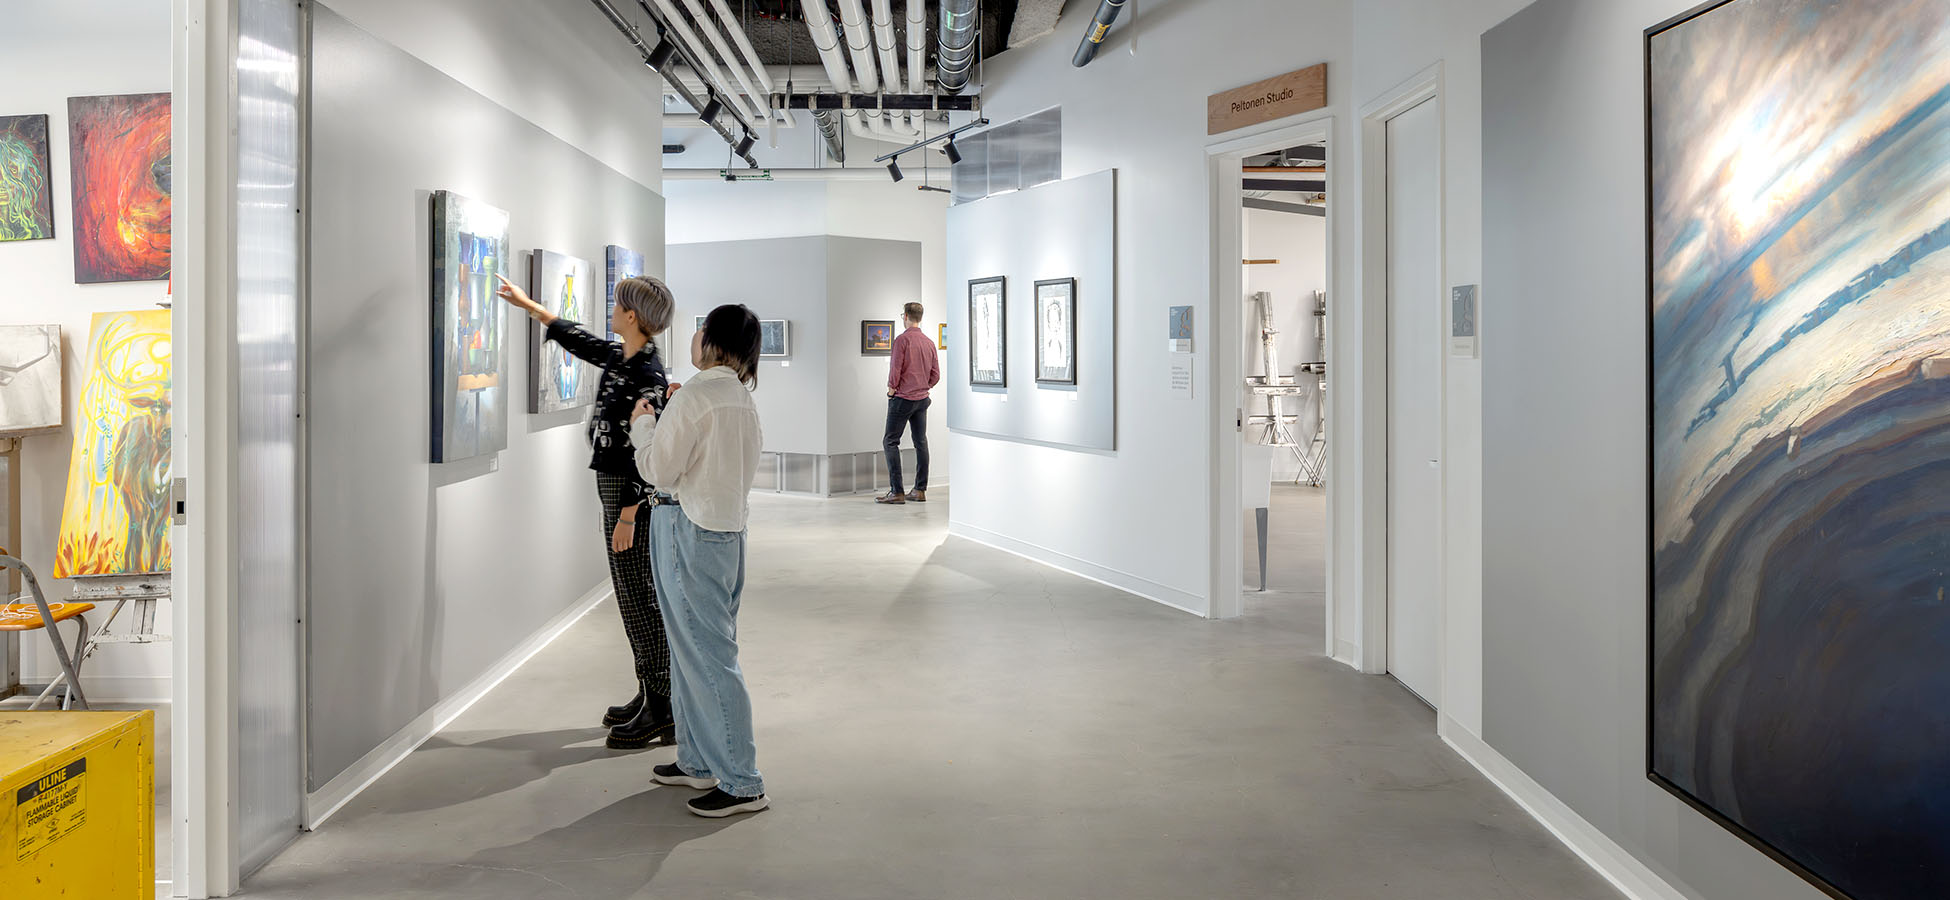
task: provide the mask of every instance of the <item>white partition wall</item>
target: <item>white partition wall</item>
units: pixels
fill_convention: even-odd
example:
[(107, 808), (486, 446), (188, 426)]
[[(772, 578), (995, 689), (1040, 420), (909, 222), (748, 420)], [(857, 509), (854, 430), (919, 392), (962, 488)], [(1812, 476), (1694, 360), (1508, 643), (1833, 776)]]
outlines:
[[(953, 365), (943, 376), (953, 400), (947, 422), (952, 429), (970, 435), (1108, 452), (1117, 449), (1117, 392), (1116, 173), (1109, 170), (957, 205), (948, 213), (948, 322)], [(1038, 331), (1035, 311), (1038, 280), (1076, 279), (1075, 385), (1039, 384), (1036, 374)], [(1006, 386), (972, 384), (969, 366), (971, 281), (1006, 277)]]

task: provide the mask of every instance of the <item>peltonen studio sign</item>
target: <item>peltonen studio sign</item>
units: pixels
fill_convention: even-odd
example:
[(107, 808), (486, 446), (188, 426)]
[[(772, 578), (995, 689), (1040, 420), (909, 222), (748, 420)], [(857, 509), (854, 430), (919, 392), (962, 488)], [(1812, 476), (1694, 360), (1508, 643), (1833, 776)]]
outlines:
[(1322, 108), (1327, 105), (1327, 65), (1323, 63), (1239, 88), (1212, 95), (1208, 98), (1208, 134), (1213, 135)]

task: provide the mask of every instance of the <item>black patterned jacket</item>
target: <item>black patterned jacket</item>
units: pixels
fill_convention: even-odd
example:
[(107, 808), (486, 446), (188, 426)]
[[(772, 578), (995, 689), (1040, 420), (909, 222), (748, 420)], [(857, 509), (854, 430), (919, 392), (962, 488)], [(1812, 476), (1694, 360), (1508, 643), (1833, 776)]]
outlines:
[(654, 342), (626, 359), (623, 344), (599, 338), (574, 321), (558, 319), (547, 327), (547, 336), (576, 357), (602, 369), (595, 407), (588, 424), (588, 439), (592, 449), (591, 470), (627, 477), (630, 482), (620, 505), (626, 508), (648, 499), (652, 489), (638, 473), (630, 440), (630, 416), (640, 398), (649, 398), (660, 414), (667, 400), (668, 377)]

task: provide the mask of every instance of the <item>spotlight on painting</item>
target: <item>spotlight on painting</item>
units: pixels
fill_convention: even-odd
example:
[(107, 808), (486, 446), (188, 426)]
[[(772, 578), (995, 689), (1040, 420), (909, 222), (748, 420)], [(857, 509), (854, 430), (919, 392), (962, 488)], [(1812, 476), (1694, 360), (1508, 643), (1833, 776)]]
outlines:
[(505, 336), (505, 304), (495, 296), (498, 276), (507, 275), (509, 214), (499, 209), (444, 190), (433, 194), (432, 352), (433, 368), (431, 437), (433, 463), (449, 462), (497, 453), (506, 447), (507, 403)]
[(171, 570), (169, 490), (172, 461), (172, 345), (168, 310), (94, 314), (92, 319), (86, 381), (78, 398), (69, 473), (52, 577), (157, 574)]
[(166, 93), (69, 98), (71, 193), (73, 202), (75, 277), (77, 284), (165, 280), (170, 276), (171, 214), (170, 96)]
[(1657, 781), (1837, 896), (1900, 900), (1950, 897), (1950, 576), (1950, 152), (1950, 6), (1934, 0), (1733, 0), (1647, 34), (1651, 196), (1651, 775)]

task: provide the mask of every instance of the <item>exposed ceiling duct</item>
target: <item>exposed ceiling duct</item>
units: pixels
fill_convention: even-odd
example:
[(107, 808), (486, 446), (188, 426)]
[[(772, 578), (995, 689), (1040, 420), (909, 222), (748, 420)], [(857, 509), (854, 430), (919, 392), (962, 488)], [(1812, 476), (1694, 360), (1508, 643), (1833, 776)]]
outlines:
[(977, 0), (941, 0), (937, 60), (937, 79), (940, 87), (945, 93), (958, 94), (967, 88), (976, 50)]
[(1089, 25), (1073, 59), (1073, 66), (1083, 67), (1089, 64), (1095, 56), (1098, 47), (1107, 38), (1108, 32), (1128, 0), (1101, 0), (1097, 11)]
[[(592, 2), (626, 38), (642, 57), (646, 65), (654, 70), (671, 67), (673, 55), (682, 55), (689, 65), (696, 65), (689, 53), (681, 46), (669, 43), (671, 39), (663, 27), (659, 26), (659, 45), (653, 48), (633, 24), (627, 21), (609, 0), (592, 0)], [(735, 131), (721, 123), (713, 121), (707, 123), (734, 148), (734, 153), (756, 168), (756, 160), (749, 154), (749, 125), (743, 131)], [(680, 88), (680, 95), (697, 109), (709, 105), (706, 99)]]

